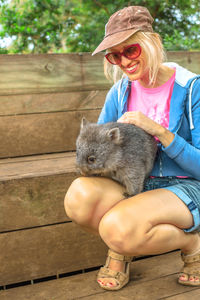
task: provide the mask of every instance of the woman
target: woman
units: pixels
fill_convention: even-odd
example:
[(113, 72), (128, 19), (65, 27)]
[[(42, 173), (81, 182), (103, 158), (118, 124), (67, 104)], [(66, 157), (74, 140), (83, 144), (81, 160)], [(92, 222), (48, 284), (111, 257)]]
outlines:
[(65, 200), (65, 209), (69, 217), (89, 231), (99, 235), (109, 248), (108, 256), (105, 266), (100, 269), (98, 276), (98, 284), (105, 289), (114, 290), (122, 288), (129, 281), (129, 265), (133, 256), (159, 254), (181, 248), (181, 257), (184, 262), (184, 267), (178, 279), (179, 284), (190, 285), (200, 285), (200, 226), (200, 77), (173, 63), (163, 63), (164, 53), (159, 36), (153, 31), (152, 26), (153, 19), (146, 8), (138, 6), (129, 6), (113, 14), (106, 25), (105, 37), (93, 54), (107, 50), (105, 70), (107, 74), (110, 66), (114, 66), (112, 75), (115, 76), (119, 69), (123, 72), (123, 76), (110, 90), (99, 118), (98, 123), (103, 123), (114, 121), (134, 124), (154, 136), (158, 142), (158, 154), (150, 178), (145, 182), (144, 192), (127, 199), (123, 198), (124, 187), (108, 178), (86, 177), (79, 178), (74, 181), (67, 192)]

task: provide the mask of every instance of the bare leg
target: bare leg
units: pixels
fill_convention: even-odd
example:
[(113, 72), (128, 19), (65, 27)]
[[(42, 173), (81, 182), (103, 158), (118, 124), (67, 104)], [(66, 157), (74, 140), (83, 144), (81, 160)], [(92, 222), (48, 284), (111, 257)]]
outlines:
[(112, 180), (107, 178), (91, 177), (82, 177), (75, 180), (71, 185), (66, 194), (64, 204), (67, 215), (78, 224), (90, 231), (94, 233), (99, 234), (99, 223), (102, 218), (111, 208), (124, 199), (125, 188), (116, 182)]
[[(169, 191), (161, 189), (143, 193), (128, 199), (123, 200), (124, 187), (115, 182), (106, 178), (80, 178), (74, 181), (66, 194), (65, 203), (65, 208), (67, 213), (74, 221), (88, 230), (97, 234), (100, 233), (101, 237), (110, 248), (117, 252), (130, 255), (151, 254), (156, 254), (166, 252), (175, 249), (181, 249), (185, 253), (191, 253), (200, 247), (200, 240), (198, 234), (186, 234), (182, 229), (191, 227), (193, 223), (193, 219), (191, 214), (183, 202), (175, 195)], [(123, 263), (111, 259), (109, 267), (114, 270), (118, 271), (122, 271), (124, 267)], [(117, 282), (111, 280), (102, 279), (102, 284), (107, 284), (110, 282), (115, 285)]]
[[(117, 252), (129, 255), (134, 255), (157, 254), (167, 252), (176, 249), (181, 249), (185, 254), (194, 252), (198, 249), (200, 249), (200, 239), (198, 234), (190, 234), (186, 233), (181, 229), (186, 228), (190, 228), (193, 224), (193, 219), (191, 213), (183, 202), (175, 195), (171, 192), (163, 189), (159, 189), (154, 191), (146, 192), (122, 201), (113, 207), (109, 212), (105, 214), (100, 223), (99, 230), (101, 237), (110, 248)], [(103, 285), (108, 284), (115, 284), (115, 279), (101, 279)], [(122, 263), (117, 262), (119, 267), (123, 268)], [(113, 268), (111, 261), (110, 268)]]

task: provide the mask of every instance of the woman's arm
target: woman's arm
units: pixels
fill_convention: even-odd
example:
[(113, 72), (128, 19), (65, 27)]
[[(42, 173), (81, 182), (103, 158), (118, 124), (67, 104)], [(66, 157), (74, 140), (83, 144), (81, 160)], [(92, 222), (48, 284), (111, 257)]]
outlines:
[(138, 111), (133, 111), (129, 112), (126, 112), (118, 121), (118, 122), (127, 123), (133, 124), (141, 128), (150, 134), (158, 138), (163, 146), (166, 147), (170, 145), (170, 144), (173, 140), (175, 135), (167, 129), (162, 126), (143, 114), (142, 112)]
[(118, 97), (116, 85), (114, 85), (109, 91), (106, 97), (106, 99), (103, 107), (98, 119), (98, 124), (103, 124), (108, 122), (117, 121), (118, 117), (118, 104), (117, 106)]

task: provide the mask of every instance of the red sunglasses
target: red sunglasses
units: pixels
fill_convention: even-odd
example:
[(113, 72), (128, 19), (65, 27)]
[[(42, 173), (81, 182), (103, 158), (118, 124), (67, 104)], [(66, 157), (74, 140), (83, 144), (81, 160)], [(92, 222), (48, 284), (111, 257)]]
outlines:
[(131, 60), (134, 59), (135, 59), (140, 56), (142, 50), (140, 45), (138, 44), (133, 44), (128, 46), (123, 49), (123, 52), (111, 52), (106, 54), (105, 56), (108, 61), (112, 64), (116, 65), (120, 65), (121, 63), (121, 57), (123, 56)]

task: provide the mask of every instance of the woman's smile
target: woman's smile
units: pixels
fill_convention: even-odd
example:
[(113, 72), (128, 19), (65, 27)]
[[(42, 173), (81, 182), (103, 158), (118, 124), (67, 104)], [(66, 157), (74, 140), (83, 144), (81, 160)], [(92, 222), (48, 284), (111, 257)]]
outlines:
[(137, 63), (135, 64), (130, 67), (123, 67), (124, 71), (130, 74), (134, 73), (138, 68), (139, 64), (140, 63)]

